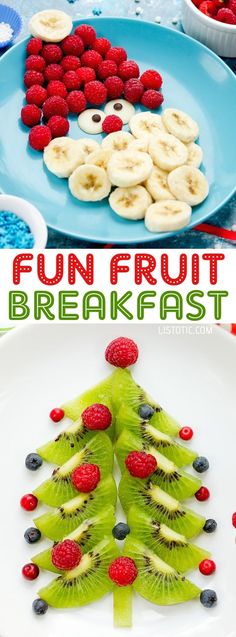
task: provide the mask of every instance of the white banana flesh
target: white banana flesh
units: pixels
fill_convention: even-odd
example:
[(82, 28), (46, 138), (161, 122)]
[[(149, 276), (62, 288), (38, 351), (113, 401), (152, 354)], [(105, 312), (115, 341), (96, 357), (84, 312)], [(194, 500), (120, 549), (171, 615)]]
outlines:
[(188, 153), (187, 146), (178, 139), (172, 135), (167, 133), (160, 133), (156, 138), (152, 138), (149, 145), (149, 152), (152, 158), (154, 163), (160, 168), (165, 171), (169, 172), (178, 167), (182, 165), (187, 163)]
[(89, 138), (82, 138), (78, 140), (76, 140), (76, 143), (78, 147), (82, 151), (84, 158), (84, 162), (90, 153), (100, 149), (99, 143), (94, 140)]
[(33, 36), (41, 39), (46, 42), (59, 42), (69, 35), (72, 29), (72, 21), (71, 17), (64, 12), (59, 10), (53, 9), (44, 10), (33, 15), (29, 22), (29, 28), (30, 32)]
[(152, 172), (144, 184), (146, 188), (152, 197), (155, 201), (168, 200), (175, 199), (174, 195), (170, 192), (167, 181), (168, 173), (157, 167), (158, 166), (153, 166)]
[(148, 111), (146, 112), (138, 113), (133, 116), (130, 121), (129, 125), (131, 132), (135, 138), (141, 138), (145, 137), (150, 140), (152, 136), (156, 136), (161, 132), (165, 131), (161, 116)]
[(104, 138), (101, 145), (103, 149), (109, 149), (113, 151), (122, 151), (127, 149), (129, 145), (134, 139), (134, 138), (129, 132), (121, 131), (117, 131), (119, 132), (115, 132), (111, 133)]
[(69, 179), (69, 188), (73, 196), (78, 199), (85, 202), (96, 202), (108, 197), (111, 189), (111, 185), (106, 172), (104, 169), (92, 164), (85, 164), (78, 167), (72, 174)]
[(147, 209), (152, 201), (151, 196), (143, 186), (138, 185), (133, 187), (126, 188), (122, 188), (118, 187), (112, 192), (109, 198), (109, 202), (110, 206), (115, 213), (120, 216), (127, 219), (132, 220), (139, 220), (144, 218)]
[(107, 170), (107, 165), (112, 153), (110, 150), (106, 149), (99, 148), (99, 150), (96, 150), (87, 156), (85, 164), (86, 163), (87, 163), (95, 165)]
[(59, 137), (52, 140), (45, 149), (43, 156), (44, 162), (50, 172), (60, 178), (65, 178), (70, 176), (77, 166), (83, 164), (84, 160), (84, 155), (76, 141), (67, 137)]
[(191, 206), (197, 205), (203, 202), (206, 198), (209, 192), (209, 186), (205, 176), (199, 169), (189, 166), (182, 166), (172, 171), (168, 176), (168, 185), (170, 190), (176, 199), (184, 201)]
[(169, 133), (175, 136), (183, 142), (185, 143), (189, 143), (196, 140), (199, 135), (199, 127), (196, 121), (194, 120), (187, 114), (181, 110), (169, 108), (165, 109), (162, 115), (162, 119), (165, 127)]
[(151, 232), (163, 232), (176, 231), (183, 228), (188, 225), (191, 217), (191, 207), (183, 201), (166, 200), (152, 204), (148, 207), (145, 217), (145, 227)]
[(133, 151), (128, 149), (128, 150), (113, 153), (108, 163), (107, 169), (109, 178), (112, 184), (121, 187), (128, 187), (138, 185), (147, 179), (151, 173), (153, 165), (152, 159), (149, 154), (138, 151), (134, 153)]
[(187, 144), (188, 154), (187, 165), (189, 165), (196, 168), (199, 168), (203, 160), (203, 152), (201, 147), (197, 144), (193, 142), (189, 142), (191, 143)]

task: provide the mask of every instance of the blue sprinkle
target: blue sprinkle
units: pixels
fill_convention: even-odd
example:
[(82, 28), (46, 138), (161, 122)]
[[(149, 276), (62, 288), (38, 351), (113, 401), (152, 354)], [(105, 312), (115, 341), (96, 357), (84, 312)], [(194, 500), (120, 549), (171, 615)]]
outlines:
[(77, 0), (67, 0), (69, 4), (70, 3), (73, 3)]
[(24, 248), (29, 249), (33, 247), (34, 243), (34, 238), (31, 232), (29, 227), (23, 220), (13, 213), (2, 211), (0, 211), (0, 249), (5, 248)]
[(92, 11), (93, 15), (98, 16), (102, 14), (102, 10), (99, 8), (94, 8)]

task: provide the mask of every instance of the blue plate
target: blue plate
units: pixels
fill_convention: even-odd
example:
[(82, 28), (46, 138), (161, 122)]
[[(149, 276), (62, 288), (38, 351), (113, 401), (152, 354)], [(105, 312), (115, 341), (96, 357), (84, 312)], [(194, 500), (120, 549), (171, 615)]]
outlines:
[[(221, 207), (233, 194), (235, 187), (235, 172), (236, 158), (234, 132), (235, 126), (236, 79), (227, 66), (214, 54), (201, 44), (179, 32), (155, 24), (134, 20), (102, 17), (86, 21), (96, 28), (99, 36), (103, 35), (110, 39), (114, 45), (124, 46), (128, 52), (129, 58), (137, 60), (142, 71), (148, 68), (157, 68), (163, 76), (164, 80), (163, 90), (165, 98), (165, 107), (174, 107), (184, 110), (197, 120), (200, 126), (200, 142), (204, 152), (204, 167), (210, 186), (210, 193), (207, 199), (202, 205), (195, 207), (189, 228), (202, 222)], [(14, 47), (0, 59), (0, 91), (1, 97), (0, 120), (0, 187), (4, 192), (24, 197), (33, 203), (43, 214), (48, 225), (57, 230), (72, 236), (92, 241), (117, 243), (143, 243), (168, 236), (174, 233), (159, 234), (149, 233), (145, 228), (143, 221), (133, 222), (122, 219), (110, 210), (107, 200), (92, 205), (79, 202), (70, 195), (66, 180), (56, 178), (44, 167), (41, 154), (30, 149), (27, 143), (28, 131), (20, 122), (19, 117), (24, 98), (23, 80), (26, 40)], [(70, 135), (76, 138), (81, 135), (75, 117), (71, 122)]]

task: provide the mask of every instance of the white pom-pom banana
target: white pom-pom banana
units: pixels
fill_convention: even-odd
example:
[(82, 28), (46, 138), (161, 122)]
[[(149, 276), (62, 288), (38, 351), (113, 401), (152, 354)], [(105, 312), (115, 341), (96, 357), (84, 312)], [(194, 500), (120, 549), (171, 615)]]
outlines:
[(181, 165), (186, 164), (188, 156), (188, 151), (186, 146), (178, 139), (172, 135), (165, 133), (160, 133), (156, 138), (152, 138), (149, 145), (149, 152), (152, 158), (154, 163), (160, 168), (168, 172)]
[(153, 166), (152, 172), (144, 184), (150, 194), (155, 201), (176, 199), (170, 191), (168, 187), (167, 176), (168, 178), (168, 173), (164, 171), (156, 166)]
[(135, 109), (133, 105), (129, 102), (123, 99), (115, 99), (117, 100), (112, 100), (106, 104), (104, 111), (106, 115), (117, 115), (123, 122), (123, 124), (127, 124), (135, 113)]
[(149, 112), (144, 112), (135, 114), (130, 120), (129, 125), (132, 135), (137, 138), (141, 138), (145, 137), (149, 139), (154, 135), (158, 135), (160, 131), (165, 131), (161, 116), (147, 111)]
[(170, 190), (176, 198), (176, 199), (184, 201), (191, 206), (197, 205), (203, 202), (209, 193), (209, 187), (205, 176), (199, 169), (189, 166), (181, 166), (171, 172), (168, 176), (168, 185)]
[(95, 165), (104, 169), (107, 170), (107, 165), (110, 158), (112, 154), (111, 150), (99, 148), (101, 149), (97, 150), (96, 150), (87, 156), (85, 163), (89, 163), (90, 164)]
[(76, 140), (77, 147), (83, 152), (85, 162), (88, 156), (88, 155), (95, 151), (100, 149), (99, 143), (96, 141), (92, 139), (88, 138), (81, 138), (78, 140)]
[(60, 137), (52, 140), (45, 149), (44, 152), (43, 158), (48, 170), (58, 177), (63, 178), (69, 177), (76, 167), (84, 163), (84, 156), (82, 151), (75, 140), (67, 137)]
[(41, 39), (47, 42), (59, 42), (69, 35), (72, 29), (72, 21), (71, 17), (64, 12), (59, 10), (53, 9), (44, 10), (33, 15), (29, 22), (29, 29), (32, 35)]
[(126, 188), (122, 188), (118, 187), (112, 192), (109, 198), (109, 203), (113, 211), (120, 216), (132, 220), (136, 220), (143, 219), (145, 215), (147, 209), (150, 205), (152, 201), (151, 196), (143, 186), (138, 185), (133, 187)]
[(115, 132), (111, 133), (104, 138), (101, 145), (103, 149), (109, 149), (113, 151), (122, 151), (127, 149), (130, 143), (134, 140), (133, 136), (129, 133), (124, 131), (117, 131), (119, 132)]
[(188, 225), (191, 217), (191, 207), (183, 201), (166, 200), (155, 203), (149, 206), (145, 216), (145, 224), (147, 229), (151, 232), (166, 232), (178, 230)]
[(193, 120), (189, 115), (182, 111), (177, 109), (168, 108), (163, 111), (162, 118), (163, 122), (168, 132), (174, 135), (184, 143), (188, 143), (194, 141), (198, 138), (199, 134), (199, 127), (196, 121)]
[(109, 178), (112, 184), (121, 187), (128, 187), (138, 185), (147, 179), (152, 170), (153, 164), (150, 155), (138, 151), (134, 153), (133, 151), (128, 149), (128, 150), (113, 153), (108, 163), (107, 169)]
[(193, 142), (187, 144), (188, 154), (187, 165), (189, 165), (197, 168), (201, 165), (203, 158), (203, 152), (201, 147), (197, 144)]
[(91, 202), (99, 201), (105, 198), (109, 195), (111, 189), (111, 185), (106, 172), (104, 169), (92, 164), (85, 164), (75, 169), (69, 179), (69, 188), (73, 196), (82, 201)]

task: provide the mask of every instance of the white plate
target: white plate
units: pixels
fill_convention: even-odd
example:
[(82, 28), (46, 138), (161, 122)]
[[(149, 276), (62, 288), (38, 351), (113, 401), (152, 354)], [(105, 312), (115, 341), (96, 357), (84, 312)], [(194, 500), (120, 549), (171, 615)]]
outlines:
[[(144, 630), (151, 637), (235, 637), (235, 597), (236, 591), (235, 538), (236, 532), (231, 525), (231, 516), (236, 507), (235, 484), (235, 398), (236, 340), (216, 327), (211, 335), (194, 336), (186, 335), (161, 335), (158, 326), (79, 326), (63, 325), (45, 326), (41, 325), (18, 329), (2, 338), (0, 344), (0, 400), (1, 446), (0, 478), (1, 490), (0, 560), (1, 570), (0, 616), (0, 637), (76, 637), (92, 635), (96, 637), (126, 636), (144, 637)], [(135, 598), (133, 608), (133, 630), (112, 629), (112, 595), (85, 608), (61, 611), (50, 609), (44, 617), (36, 617), (30, 608), (37, 591), (54, 575), (45, 573), (32, 583), (22, 579), (21, 568), (37, 550), (27, 545), (23, 537), (24, 531), (31, 523), (33, 514), (24, 512), (18, 504), (22, 494), (29, 492), (49, 474), (50, 468), (45, 464), (38, 473), (32, 474), (24, 468), (25, 456), (65, 426), (50, 423), (48, 416), (50, 409), (95, 383), (111, 371), (103, 356), (105, 345), (120, 333), (133, 337), (140, 346), (140, 357), (134, 371), (136, 379), (181, 422), (192, 426), (195, 432), (193, 447), (209, 458), (211, 467), (204, 480), (211, 490), (211, 499), (204, 503), (191, 502), (190, 506), (210, 517), (217, 518), (218, 531), (211, 535), (202, 534), (197, 542), (212, 551), (218, 569), (212, 577), (204, 577), (196, 570), (190, 577), (203, 588), (214, 588), (217, 592), (219, 603), (214, 609), (206, 609), (197, 601), (167, 608), (156, 607), (139, 597)]]

